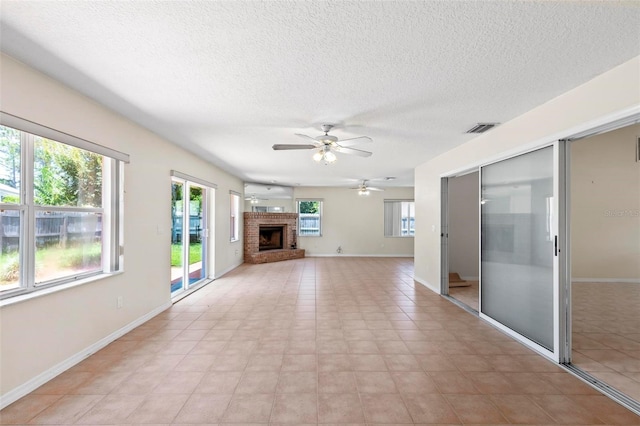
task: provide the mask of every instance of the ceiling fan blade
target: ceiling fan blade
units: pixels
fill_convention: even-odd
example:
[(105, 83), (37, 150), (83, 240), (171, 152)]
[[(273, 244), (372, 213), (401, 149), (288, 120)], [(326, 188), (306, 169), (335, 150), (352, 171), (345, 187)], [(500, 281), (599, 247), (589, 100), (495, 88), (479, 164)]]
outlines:
[(368, 143), (373, 142), (371, 138), (367, 136), (362, 136), (358, 137), (340, 140), (337, 142), (340, 146), (345, 147), (349, 147), (357, 145), (363, 143)]
[(367, 190), (376, 191), (384, 191), (384, 189), (375, 187), (367, 187), (366, 186)]
[(273, 150), (293, 150), (308, 149), (312, 149), (317, 148), (317, 146), (308, 144), (309, 145), (297, 144), (274, 144), (272, 147)]
[(295, 135), (302, 138), (310, 140), (317, 146), (319, 143), (316, 139), (307, 135), (296, 133)]
[(336, 151), (336, 152), (364, 157), (368, 157), (372, 155), (372, 153), (367, 151), (359, 150), (359, 149), (343, 147), (339, 145), (335, 145), (335, 146), (331, 148)]

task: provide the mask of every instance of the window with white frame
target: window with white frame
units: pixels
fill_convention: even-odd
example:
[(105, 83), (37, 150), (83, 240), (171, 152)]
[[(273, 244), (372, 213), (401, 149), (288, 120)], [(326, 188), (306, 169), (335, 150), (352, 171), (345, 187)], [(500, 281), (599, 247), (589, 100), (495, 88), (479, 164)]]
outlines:
[(413, 237), (415, 233), (415, 206), (413, 200), (384, 200), (384, 237)]
[(230, 191), (230, 241), (234, 242), (239, 240), (239, 229), (240, 221), (239, 223), (240, 209), (240, 194)]
[(318, 199), (297, 199), (298, 225), (298, 236), (322, 236), (322, 211), (323, 201)]
[(121, 269), (120, 247), (122, 242), (120, 210), (122, 195), (123, 162), (128, 161), (128, 156), (111, 149), (2, 113), (0, 128), (0, 299), (30, 293), (61, 284), (73, 282), (96, 275), (111, 273)]

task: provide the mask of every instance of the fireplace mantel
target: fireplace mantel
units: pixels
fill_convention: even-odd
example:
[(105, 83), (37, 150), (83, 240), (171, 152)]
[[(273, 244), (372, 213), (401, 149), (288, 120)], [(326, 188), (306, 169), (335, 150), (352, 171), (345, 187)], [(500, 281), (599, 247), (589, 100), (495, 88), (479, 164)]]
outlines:
[[(244, 261), (247, 263), (264, 263), (305, 257), (305, 250), (297, 248), (297, 225), (298, 213), (276, 213), (254, 212), (244, 212)], [(283, 238), (284, 249), (259, 251), (259, 231), (260, 225), (273, 226), (283, 226), (284, 233)]]

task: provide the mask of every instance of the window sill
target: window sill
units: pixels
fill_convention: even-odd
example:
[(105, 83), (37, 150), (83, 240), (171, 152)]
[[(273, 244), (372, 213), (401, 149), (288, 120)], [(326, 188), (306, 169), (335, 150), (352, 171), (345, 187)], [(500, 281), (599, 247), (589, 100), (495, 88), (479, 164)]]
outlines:
[(40, 297), (46, 296), (58, 292), (97, 281), (107, 278), (122, 274), (122, 270), (117, 272), (100, 274), (75, 281), (33, 291), (29, 293), (17, 295), (12, 297), (10, 296), (4, 299), (0, 300), (0, 308), (7, 306), (24, 302)]

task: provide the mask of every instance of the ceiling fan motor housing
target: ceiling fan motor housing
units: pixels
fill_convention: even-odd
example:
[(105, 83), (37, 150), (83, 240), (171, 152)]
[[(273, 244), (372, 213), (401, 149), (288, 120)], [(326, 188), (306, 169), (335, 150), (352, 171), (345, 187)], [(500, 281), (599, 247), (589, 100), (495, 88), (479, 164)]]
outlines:
[(325, 135), (327, 134), (316, 137), (316, 139), (320, 142), (326, 144), (336, 143), (338, 141), (337, 137), (330, 135)]

